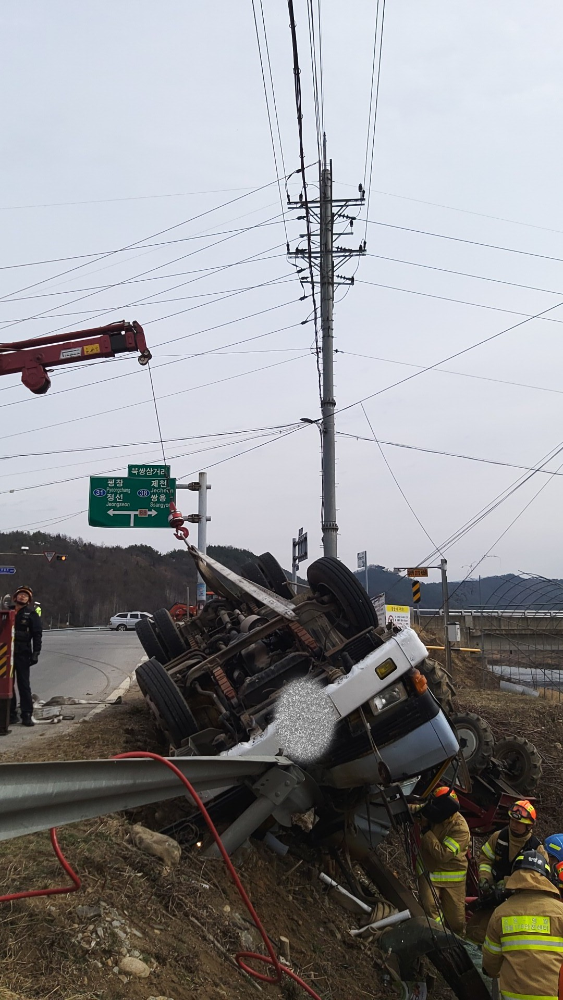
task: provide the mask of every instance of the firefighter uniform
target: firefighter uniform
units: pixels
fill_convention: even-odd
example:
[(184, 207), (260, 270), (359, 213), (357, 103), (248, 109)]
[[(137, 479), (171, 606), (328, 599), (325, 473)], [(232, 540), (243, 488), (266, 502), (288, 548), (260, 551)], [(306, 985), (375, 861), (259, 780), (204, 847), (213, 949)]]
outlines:
[[(506, 886), (513, 894), (493, 912), (487, 930), (483, 951), (483, 967), (485, 974), (498, 979), (502, 1000), (557, 1000), (559, 975), (563, 959), (563, 907), (558, 890), (549, 882), (549, 875), (533, 870), (519, 869), (507, 878)], [(539, 859), (549, 868), (540, 854), (531, 852)]]
[(465, 932), (465, 911), (466, 877), (468, 865), (467, 852), (470, 841), (470, 832), (467, 824), (460, 812), (456, 810), (454, 814), (440, 823), (430, 823), (429, 829), (421, 835), (420, 851), (417, 863), (418, 886), (420, 902), (428, 916), (438, 920), (443, 917), (444, 923), (454, 932), (461, 935)]
[[(37, 663), (41, 649), (42, 641), (42, 626), (40, 617), (35, 613), (32, 602), (25, 605), (18, 604), (16, 599), (16, 608), (14, 635), (14, 671), (20, 702), (22, 724), (26, 726), (34, 725), (32, 717), (33, 704), (30, 680), (30, 669), (33, 664)], [(17, 698), (15, 686), (9, 715), (11, 722), (17, 722)], [(28, 594), (31, 602), (33, 597), (31, 590), (26, 587), (22, 587), (15, 596), (22, 592)]]
[(491, 885), (501, 883), (510, 875), (514, 861), (518, 854), (534, 850), (538, 851), (547, 857), (540, 840), (528, 831), (522, 837), (515, 837), (508, 826), (498, 831), (494, 832), (482, 847), (479, 855), (478, 862), (479, 879), (487, 880)]

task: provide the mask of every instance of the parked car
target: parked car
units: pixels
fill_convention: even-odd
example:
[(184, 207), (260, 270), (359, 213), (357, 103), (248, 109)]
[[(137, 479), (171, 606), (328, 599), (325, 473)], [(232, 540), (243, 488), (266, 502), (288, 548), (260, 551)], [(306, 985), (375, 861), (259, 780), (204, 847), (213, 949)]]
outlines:
[(122, 631), (129, 630), (135, 630), (137, 624), (140, 620), (153, 619), (150, 613), (136, 611), (138, 612), (129, 612), (119, 613), (111, 617), (109, 627), (112, 630)]

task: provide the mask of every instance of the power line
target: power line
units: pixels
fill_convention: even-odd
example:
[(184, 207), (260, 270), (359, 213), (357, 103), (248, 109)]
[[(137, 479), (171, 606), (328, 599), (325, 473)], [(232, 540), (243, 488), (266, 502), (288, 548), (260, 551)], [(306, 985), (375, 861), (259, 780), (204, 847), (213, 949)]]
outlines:
[[(480, 457), (472, 456), (461, 453), (453, 453), (448, 451), (403, 443), (401, 443), (374, 438), (377, 444), (398, 448), (445, 457), (450, 457), (480, 463), (517, 469), (534, 472), (541, 472), (547, 475), (560, 475), (550, 470), (538, 469), (525, 465), (517, 464), (499, 460), (492, 460)], [(372, 439), (348, 432), (338, 432), (339, 436), (372, 443)], [(440, 548), (436, 550), (440, 553)]]
[(312, 253), (312, 237), (311, 216), (308, 195), (303, 139), (303, 119), (299, 59), (295, 18), (293, 0), (288, 0), (292, 46), (294, 85), (299, 147), (300, 170), (302, 181), (302, 197), (305, 214), (309, 279), (311, 288), (316, 355), (319, 401), (322, 408), (322, 383), (320, 363), (319, 322)]
[[(232, 239), (241, 233), (237, 232), (233, 235), (229, 235), (215, 242), (191, 251), (176, 258), (172, 261), (162, 263), (137, 274), (133, 277), (138, 278), (150, 274), (179, 260), (183, 260), (187, 258), (217, 246)], [(15, 321), (9, 322), (3, 327), (6, 329), (23, 322), (33, 319), (41, 318), (59, 308), (59, 306), (54, 306), (38, 314)], [(101, 293), (98, 291), (94, 291), (87, 294), (81, 295), (67, 303), (71, 305), (75, 303), (94, 296)], [(107, 285), (105, 290), (110, 290), (121, 286), (122, 280)], [(185, 282), (174, 286), (164, 291), (170, 291), (185, 284), (189, 284), (191, 282)], [(163, 294), (162, 290), (161, 292), (153, 293), (153, 296), (159, 294)], [(124, 308), (136, 303), (128, 303)], [(3, 295), (2, 300), (8, 297)], [(112, 311), (106, 308), (105, 312)]]
[(487, 219), (550, 232), (559, 234), (563, 233), (563, 230), (556, 229), (549, 227), (524, 222), (520, 220), (516, 220), (461, 208), (453, 206), (420, 199), (380, 190), (375, 189), (374, 193), (402, 200), (405, 200), (417, 203), (479, 217)]
[(563, 305), (563, 301), (551, 306), (504, 329), (450, 355), (394, 383), (366, 396), (335, 411), (336, 413), (343, 412), (384, 393), (389, 390), (405, 383), (427, 372), (435, 369), (439, 366), (467, 353), (487, 343), (491, 342), (507, 333), (524, 325), (534, 319), (539, 318)]
[(410, 232), (415, 234), (424, 235), (459, 243), (486, 248), (499, 250), (524, 256), (558, 262), (563, 262), (563, 258), (536, 253), (484, 242), (475, 241), (419, 229), (386, 223), (375, 220), (365, 219), (366, 223), (376, 225), (381, 227), (395, 229), (399, 231)]
[(373, 436), (373, 440), (378, 446), (381, 455), (397, 487), (413, 516), (432, 545), (436, 547), (436, 544), (417, 514), (405, 493), (392, 469), (384, 452), (380, 442), (376, 436), (373, 427), (366, 410), (363, 404), (361, 404), (363, 412)]
[[(120, 448), (131, 448), (159, 444), (159, 440), (150, 440), (146, 441), (127, 442), (62, 449), (47, 451), (43, 450), (35, 452), (20, 453), (0, 456), (1, 461), (13, 460), (30, 457), (40, 457), (64, 454), (79, 454), (92, 451), (105, 451)], [(277, 431), (296, 426), (297, 422), (293, 421), (289, 424), (275, 425), (263, 427), (213, 432), (203, 434), (164, 439), (166, 443), (172, 443), (201, 440), (210, 438), (236, 436), (265, 431)]]
[[(276, 176), (278, 180), (278, 189), (286, 241), (288, 237), (284, 202), (279, 175), (278, 161), (268, 94), (262, 49), (255, 6), (255, 0), (251, 0), (257, 45), (262, 79), (267, 116)], [(263, 6), (260, 0), (261, 14), (266, 47), (271, 89), (272, 90), (277, 127), (284, 178), (285, 179), (286, 172), (281, 143), (281, 137), (273, 81), (272, 69), (270, 60)]]
[(277, 177), (275, 180), (237, 197), (205, 211), (164, 229), (119, 248), (99, 255), (96, 260), (90, 261), (79, 265), (17, 290), (14, 294), (18, 294), (31, 288), (36, 287), (58, 277), (62, 277), (81, 269), (89, 263), (96, 263), (97, 260), (102, 260), (121, 252), (137, 247), (149, 240), (174, 230), (180, 227), (237, 202), (243, 199), (268, 188), (277, 183)]
[[(563, 390), (540, 386), (508, 380), (497, 379), (492, 377), (479, 375), (439, 368), (435, 368), (436, 372), (498, 384), (517, 387), (558, 394), (563, 394)], [(336, 348), (335, 353), (397, 365), (405, 367), (416, 368), (422, 370), (424, 366), (381, 357), (371, 356), (343, 350)]]
[(195, 191), (133, 196), (127, 196), (97, 199), (93, 199), (52, 203), (39, 203), (23, 205), (16, 205), (0, 206), (0, 211), (10, 211), (43, 208), (64, 207), (68, 207), (94, 204), (92, 205), (120, 202), (125, 202), (143, 200), (150, 200), (185, 197), (210, 194), (215, 193), (227, 193), (237, 191), (249, 191), (253, 189), (246, 187), (236, 187), (225, 189), (212, 189)]
[[(290, 358), (276, 363), (234, 375), (196, 386), (166, 394), (157, 398), (159, 401), (198, 390), (203, 388), (207, 388), (243, 377), (291, 363), (301, 358)], [(96, 413), (76, 416), (71, 419), (48, 425), (44, 425), (39, 429), (44, 430), (67, 425), (72, 423), (105, 415), (112, 414), (150, 403), (152, 399), (139, 401), (104, 411), (97, 411)], [(37, 432), (38, 428), (34, 427), (28, 430), (1, 435), (5, 439)]]
[(531, 290), (561, 296), (563, 293), (559, 290), (548, 289), (538, 286), (533, 286), (519, 282), (515, 282), (483, 275), (430, 265), (420, 262), (401, 259), (378, 254), (368, 254), (365, 256), (375, 258), (381, 260), (398, 263), (443, 273), (461, 276), (527, 290)]
[[(358, 283), (400, 292), (464, 305), (478, 308), (531, 318), (537, 318), (530, 314), (511, 309), (480, 303), (455, 298), (406, 288), (382, 283), (358, 279)], [(548, 317), (545, 321), (560, 323), (563, 321)], [(542, 318), (540, 313), (539, 318)]]
[[(379, 35), (379, 48), (377, 62), (377, 69), (371, 141), (371, 149), (369, 175), (369, 179), (367, 183), (366, 225), (365, 232), (367, 236), (367, 219), (369, 216), (375, 144), (377, 117), (378, 112), (382, 57), (383, 36), (384, 30), (385, 8), (385, 0), (382, 0), (382, 4), (381, 23)], [(380, 7), (380, 0), (377, 0), (375, 25), (374, 32), (374, 46), (370, 95), (370, 117), (371, 115), (375, 63), (377, 44), (377, 31)], [(364, 177), (364, 188), (366, 185), (366, 179), (367, 175), (365, 172)], [(368, 145), (370, 128), (368, 119)], [(366, 146), (366, 168), (367, 162), (368, 151)]]

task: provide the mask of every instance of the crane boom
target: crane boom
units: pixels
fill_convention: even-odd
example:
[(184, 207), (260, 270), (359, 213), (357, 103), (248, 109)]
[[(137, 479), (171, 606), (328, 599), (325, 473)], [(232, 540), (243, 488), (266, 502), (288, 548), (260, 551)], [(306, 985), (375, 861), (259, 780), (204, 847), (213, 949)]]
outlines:
[(56, 334), (13, 343), (0, 344), (0, 376), (21, 372), (22, 383), (35, 394), (45, 394), (52, 383), (46, 369), (83, 360), (92, 360), (111, 357), (124, 352), (139, 352), (138, 362), (144, 366), (151, 360), (151, 354), (147, 347), (143, 327), (137, 322), (120, 321), (101, 327), (62, 334)]

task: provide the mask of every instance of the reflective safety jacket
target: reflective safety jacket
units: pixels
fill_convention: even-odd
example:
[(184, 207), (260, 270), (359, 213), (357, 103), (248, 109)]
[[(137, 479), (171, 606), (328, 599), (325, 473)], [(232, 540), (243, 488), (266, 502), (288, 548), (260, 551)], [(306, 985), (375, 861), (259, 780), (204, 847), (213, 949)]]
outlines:
[(465, 882), (468, 864), (467, 851), (470, 841), (470, 833), (467, 823), (459, 811), (440, 824), (434, 824), (421, 836), (420, 853), (417, 862), (417, 874), (421, 875), (427, 872), (432, 883), (439, 886), (449, 886)]
[(547, 860), (547, 855), (539, 839), (531, 833), (527, 833), (524, 837), (514, 837), (508, 826), (498, 831), (494, 832), (482, 847), (478, 859), (478, 868), (479, 878), (485, 878), (491, 883), (497, 883), (507, 878), (511, 873), (514, 860), (518, 854), (532, 850), (538, 850)]
[(502, 1000), (558, 1000), (558, 982), (560, 969), (563, 962), (563, 905), (558, 891), (544, 876), (532, 871), (519, 870), (507, 879), (506, 888), (513, 891), (513, 895), (493, 911), (483, 948), (483, 969), (488, 976), (498, 977)]

